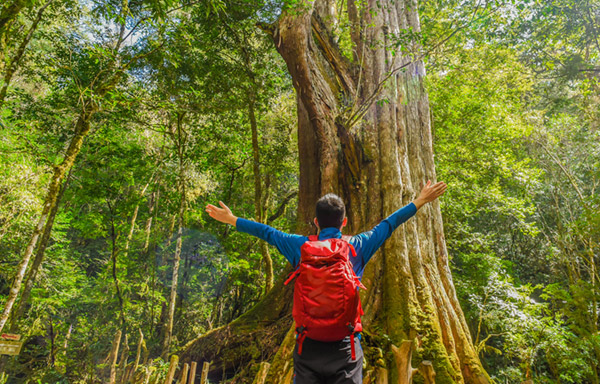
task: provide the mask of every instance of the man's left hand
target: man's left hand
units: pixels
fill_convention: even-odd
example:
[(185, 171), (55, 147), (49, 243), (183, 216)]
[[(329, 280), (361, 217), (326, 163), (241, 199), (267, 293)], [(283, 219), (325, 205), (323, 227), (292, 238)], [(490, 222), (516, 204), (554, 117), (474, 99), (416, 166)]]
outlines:
[(445, 193), (448, 185), (443, 182), (438, 182), (432, 185), (432, 183), (429, 179), (426, 184), (422, 189), (418, 197), (413, 202), (418, 209), (424, 205), (435, 200)]

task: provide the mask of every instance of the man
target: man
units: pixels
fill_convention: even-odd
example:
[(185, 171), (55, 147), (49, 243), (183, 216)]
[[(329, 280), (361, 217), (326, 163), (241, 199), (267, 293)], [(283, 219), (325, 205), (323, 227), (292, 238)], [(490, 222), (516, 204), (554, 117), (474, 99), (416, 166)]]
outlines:
[[(298, 344), (294, 352), (294, 383), (299, 384), (308, 384), (321, 383), (325, 384), (362, 383), (362, 364), (363, 356), (359, 338), (347, 337), (337, 342), (323, 342), (306, 338), (303, 342), (302, 354), (298, 354)], [(361, 278), (367, 263), (375, 253), (391, 235), (396, 228), (414, 215), (424, 205), (435, 200), (445, 192), (447, 185), (441, 181), (433, 185), (429, 180), (414, 201), (390, 215), (371, 230), (349, 238), (348, 242), (356, 252), (349, 255), (355, 275)], [(234, 216), (231, 211), (223, 202), (219, 202), (221, 208), (209, 204), (206, 208), (207, 213), (216, 220), (235, 226), (237, 230), (261, 238), (277, 248), (291, 264), (296, 269), (301, 259), (301, 246), (310, 239), (306, 236), (284, 233), (269, 226)], [(342, 238), (342, 230), (347, 224), (344, 202), (335, 194), (327, 194), (317, 201), (315, 223), (319, 230), (318, 241)], [(351, 350), (356, 352), (353, 360)], [(351, 346), (351, 340), (356, 344)]]

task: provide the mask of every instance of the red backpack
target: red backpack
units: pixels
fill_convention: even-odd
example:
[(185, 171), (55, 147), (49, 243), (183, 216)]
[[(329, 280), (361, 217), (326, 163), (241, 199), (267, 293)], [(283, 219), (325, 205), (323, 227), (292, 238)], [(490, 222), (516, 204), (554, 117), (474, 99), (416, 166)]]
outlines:
[(301, 246), (301, 259), (298, 267), (285, 282), (286, 285), (296, 277), (294, 293), (293, 315), (296, 325), (298, 348), (298, 354), (302, 354), (302, 343), (306, 337), (320, 341), (330, 342), (343, 340), (346, 336), (351, 336), (351, 349), (352, 359), (355, 360), (354, 334), (362, 331), (361, 316), (363, 314), (358, 289), (364, 287), (354, 272), (349, 256), (350, 252), (356, 257), (356, 252), (353, 246), (348, 243), (349, 237), (344, 236), (341, 240), (333, 238), (319, 241), (317, 236), (310, 236), (308, 241)]

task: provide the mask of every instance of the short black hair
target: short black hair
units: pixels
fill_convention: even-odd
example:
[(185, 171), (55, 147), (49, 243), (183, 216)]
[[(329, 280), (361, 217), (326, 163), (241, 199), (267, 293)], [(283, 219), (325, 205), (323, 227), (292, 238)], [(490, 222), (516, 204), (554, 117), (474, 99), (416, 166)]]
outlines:
[(345, 215), (345, 207), (344, 203), (340, 197), (330, 192), (319, 199), (316, 204), (316, 217), (320, 228), (322, 229), (330, 227), (341, 228)]

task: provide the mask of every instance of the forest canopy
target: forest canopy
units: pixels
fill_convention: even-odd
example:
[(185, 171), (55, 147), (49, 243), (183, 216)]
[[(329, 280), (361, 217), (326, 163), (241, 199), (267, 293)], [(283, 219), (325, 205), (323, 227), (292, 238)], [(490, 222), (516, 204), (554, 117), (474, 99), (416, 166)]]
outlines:
[[(433, 359), (439, 382), (493, 382), (600, 383), (599, 283), (600, 223), (600, 0), (549, 0), (306, 1), (46, 0), (5, 0), (0, 11), (0, 333), (20, 334), (24, 344), (18, 356), (0, 355), (0, 383), (76, 383), (135, 382), (138, 369), (164, 382), (172, 354), (195, 360), (208, 337), (233, 329), (248, 348), (239, 356), (214, 346), (210, 382), (252, 383), (262, 361), (274, 361), (291, 323), (291, 296), (274, 296), (291, 267), (274, 247), (209, 218), (203, 207), (223, 200), (237, 215), (292, 233), (312, 234), (313, 198), (329, 188), (347, 199), (350, 232), (364, 231), (418, 194), (418, 181), (428, 177), (447, 182), (449, 191), (405, 231), (409, 249), (414, 234), (425, 261), (428, 243), (452, 273), (448, 297), (456, 292), (459, 322), (465, 326), (481, 378), (471, 380), (450, 352), (436, 350), (427, 326), (412, 332), (393, 334), (385, 305), (405, 306), (389, 296), (364, 298), (376, 315), (367, 318), (365, 334), (365, 372), (376, 372), (393, 361), (389, 346), (404, 338), (419, 339), (412, 361)], [(405, 247), (403, 240), (391, 240), (364, 279), (384, 291), (391, 284), (381, 265), (392, 265), (392, 249)], [(294, 25), (308, 14), (305, 51), (295, 52)], [(423, 312), (397, 321), (413, 324), (437, 311), (422, 304)], [(409, 15), (404, 22), (385, 19), (391, 4)], [(387, 179), (386, 168), (396, 153), (401, 173)], [(416, 99), (420, 105), (404, 129), (394, 116), (411, 113)], [(266, 318), (273, 322), (257, 341), (256, 325)], [(424, 134), (410, 132), (411, 121), (421, 121)], [(395, 259), (414, 261), (410, 249)], [(423, 153), (413, 146), (424, 136)], [(387, 121), (401, 126), (388, 131)], [(313, 81), (301, 82), (307, 72)]]

